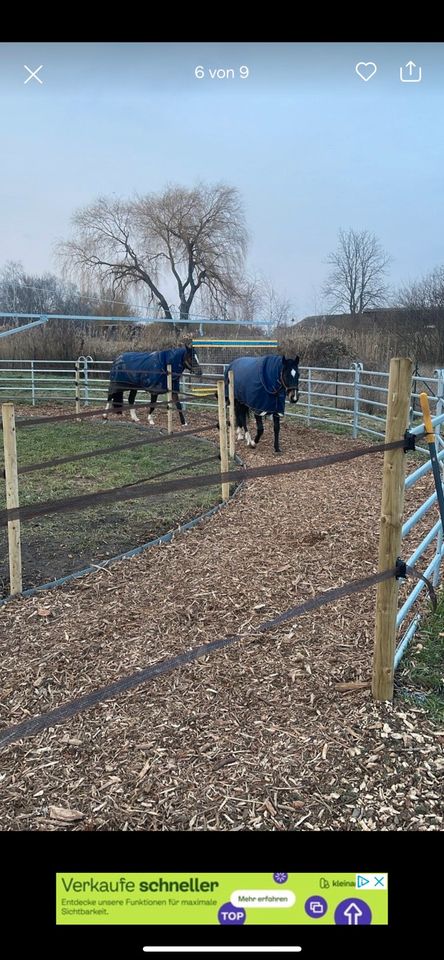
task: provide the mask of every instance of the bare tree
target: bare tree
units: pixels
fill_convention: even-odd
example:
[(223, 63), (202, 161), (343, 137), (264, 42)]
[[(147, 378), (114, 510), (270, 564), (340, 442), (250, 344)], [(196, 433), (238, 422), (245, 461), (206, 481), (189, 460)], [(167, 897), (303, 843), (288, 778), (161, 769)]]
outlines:
[(111, 315), (128, 316), (133, 312), (129, 303), (123, 299), (115, 300), (112, 289), (102, 287), (79, 290), (72, 284), (64, 281), (52, 274), (33, 275), (26, 273), (22, 264), (18, 262), (8, 262), (0, 271), (0, 309), (10, 313), (49, 314), (67, 314), (80, 316), (97, 315), (107, 316)]
[(152, 194), (129, 201), (101, 198), (74, 215), (74, 237), (59, 247), (66, 265), (81, 273), (83, 277), (92, 276), (119, 292), (141, 286), (147, 295), (148, 304), (159, 305), (165, 318), (173, 319), (169, 291), (177, 291), (180, 319), (188, 319), (194, 299), (199, 290), (205, 287), (216, 302), (236, 298), (242, 286), (247, 237), (242, 206), (237, 190), (224, 184), (209, 186), (200, 183), (194, 190), (171, 185), (160, 195)]
[(362, 314), (366, 308), (383, 305), (387, 300), (388, 290), (384, 280), (391, 259), (382, 248), (375, 235), (365, 231), (357, 232), (350, 228), (348, 231), (340, 230), (337, 250), (329, 255), (327, 261), (333, 268), (323, 288), (324, 295), (331, 303), (332, 311), (343, 311), (353, 315)]
[(442, 364), (444, 356), (444, 264), (432, 270), (421, 279), (406, 284), (398, 291), (395, 302), (400, 309), (396, 312), (397, 321), (395, 333), (401, 341), (409, 344), (411, 354), (419, 361), (431, 363)]
[(202, 291), (198, 299), (201, 315), (219, 322), (230, 320), (237, 320), (254, 324), (255, 319), (259, 318), (268, 322), (268, 329), (287, 326), (294, 315), (295, 311), (290, 300), (279, 295), (270, 281), (260, 275), (254, 275), (246, 278), (238, 288), (235, 298), (228, 300), (215, 299), (207, 290)]
[(93, 313), (88, 295), (83, 294), (72, 284), (66, 283), (53, 274), (47, 273), (40, 275), (27, 274), (21, 262), (8, 262), (0, 271), (0, 308), (6, 312), (38, 314), (65, 313), (78, 314)]
[(404, 285), (397, 294), (397, 304), (408, 310), (412, 314), (424, 315), (424, 313), (431, 311), (438, 311), (442, 316), (444, 312), (444, 265), (434, 269), (420, 280)]
[(220, 322), (231, 320), (247, 321), (252, 322), (260, 307), (260, 298), (259, 289), (256, 281), (249, 278), (243, 278), (239, 283), (235, 295), (228, 298), (214, 293), (204, 286), (200, 290), (195, 302), (197, 313), (201, 316)]
[(260, 287), (260, 292), (261, 302), (260, 306), (263, 317), (262, 318), (268, 321), (269, 329), (280, 327), (285, 327), (291, 322), (295, 322), (294, 318), (296, 313), (295, 308), (291, 301), (286, 297), (279, 294), (270, 281), (264, 278), (261, 282)]

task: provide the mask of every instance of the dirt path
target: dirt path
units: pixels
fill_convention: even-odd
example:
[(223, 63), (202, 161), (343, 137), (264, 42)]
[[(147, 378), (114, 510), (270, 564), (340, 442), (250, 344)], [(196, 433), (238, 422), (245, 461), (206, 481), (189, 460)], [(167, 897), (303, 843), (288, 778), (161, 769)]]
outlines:
[[(344, 692), (336, 688), (343, 681), (369, 681), (371, 674), (375, 590), (344, 600), (259, 638), (249, 635), (250, 628), (318, 592), (376, 570), (382, 455), (319, 471), (248, 482), (220, 514), (172, 542), (56, 591), (6, 605), (0, 612), (0, 650), (3, 693), (0, 724), (5, 727), (44, 712), (154, 662), (218, 637), (241, 632), (243, 641), (1, 751), (1, 829), (34, 829), (307, 830), (442, 829), (443, 732), (434, 729), (420, 708), (412, 709), (397, 697), (394, 706), (373, 704), (368, 689)], [(282, 430), (283, 460), (348, 450), (356, 440), (285, 423)], [(269, 424), (258, 451), (241, 450), (246, 462), (265, 463), (273, 457)], [(53, 808), (79, 811), (79, 820), (63, 821)], [(431, 487), (427, 477), (413, 496), (422, 501)]]

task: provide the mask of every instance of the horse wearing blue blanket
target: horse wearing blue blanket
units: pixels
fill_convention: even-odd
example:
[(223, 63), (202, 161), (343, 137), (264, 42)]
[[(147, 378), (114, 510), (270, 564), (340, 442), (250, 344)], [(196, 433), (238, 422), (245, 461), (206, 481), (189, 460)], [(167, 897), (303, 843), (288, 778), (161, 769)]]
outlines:
[[(181, 424), (187, 425), (178, 396), (181, 376), (186, 371), (198, 377), (202, 377), (202, 371), (196, 354), (192, 346), (188, 346), (149, 353), (139, 352), (124, 352), (113, 362), (110, 372), (110, 381), (106, 408), (107, 412), (112, 402), (114, 412), (122, 415), (124, 391), (129, 390), (128, 400), (131, 418), (135, 421), (139, 421), (134, 408), (135, 400), (138, 390), (143, 390), (150, 393), (151, 404), (149, 410), (148, 421), (152, 426), (154, 422), (152, 415), (159, 395), (168, 391), (167, 374), (167, 366), (172, 365), (172, 397), (178, 411)], [(105, 412), (102, 417), (107, 420), (107, 413)]]
[[(263, 416), (272, 415), (274, 430), (274, 449), (277, 454), (281, 452), (279, 444), (280, 419), (284, 414), (286, 397), (292, 404), (299, 400), (299, 355), (294, 359), (288, 359), (284, 356), (275, 355), (264, 357), (242, 357), (234, 360), (225, 371), (226, 394), (228, 398), (228, 372), (232, 369), (234, 380), (235, 414), (238, 440), (244, 438), (248, 446), (256, 447), (263, 433)], [(248, 417), (250, 410), (254, 413), (257, 429), (256, 435), (253, 441), (248, 428)]]

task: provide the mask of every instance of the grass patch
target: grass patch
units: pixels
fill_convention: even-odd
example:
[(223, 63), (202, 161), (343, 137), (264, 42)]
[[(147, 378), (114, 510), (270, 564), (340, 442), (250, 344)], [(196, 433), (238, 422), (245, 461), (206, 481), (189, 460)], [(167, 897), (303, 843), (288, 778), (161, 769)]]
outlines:
[(402, 661), (403, 668), (400, 677), (403, 687), (403, 695), (408, 699), (412, 699), (426, 709), (432, 720), (438, 724), (444, 724), (444, 590), (438, 594), (438, 605), (436, 611), (428, 616), (421, 625), (417, 632), (411, 645)]
[[(22, 547), (24, 588), (58, 578), (92, 563), (96, 563), (149, 541), (212, 507), (220, 501), (220, 485), (200, 489), (179, 491), (147, 499), (127, 500), (104, 506), (99, 504), (80, 511), (37, 518), (22, 523)], [(207, 440), (190, 437), (179, 438), (109, 454), (100, 454), (90, 459), (19, 475), (20, 505), (25, 505), (99, 491), (139, 481), (154, 479), (157, 474), (174, 469), (164, 480), (220, 471), (219, 464), (216, 447)], [(17, 430), (18, 465), (23, 466), (87, 451), (159, 435), (159, 431), (124, 423), (72, 422), (68, 423), (41, 425)], [(9, 593), (7, 539), (5, 527), (0, 530), (0, 586), (4, 595)], [(4, 486), (0, 493), (0, 508), (5, 507)], [(187, 467), (189, 461), (211, 461)]]

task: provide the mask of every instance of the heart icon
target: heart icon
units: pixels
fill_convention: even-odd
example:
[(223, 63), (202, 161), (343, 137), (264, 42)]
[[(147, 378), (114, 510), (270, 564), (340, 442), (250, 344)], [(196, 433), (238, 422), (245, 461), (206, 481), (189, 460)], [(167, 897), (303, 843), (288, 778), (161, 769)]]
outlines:
[(355, 68), (356, 72), (360, 78), (366, 82), (373, 77), (377, 70), (377, 65), (373, 62), (361, 62), (363, 61), (357, 63)]

